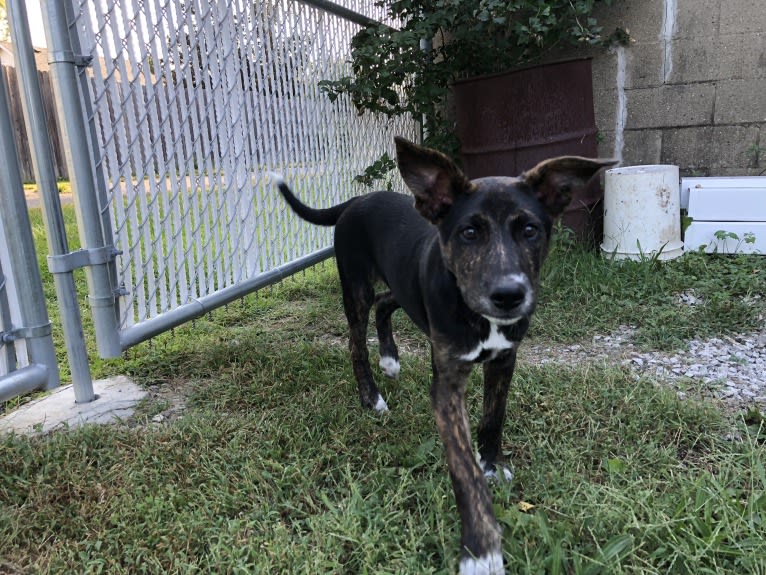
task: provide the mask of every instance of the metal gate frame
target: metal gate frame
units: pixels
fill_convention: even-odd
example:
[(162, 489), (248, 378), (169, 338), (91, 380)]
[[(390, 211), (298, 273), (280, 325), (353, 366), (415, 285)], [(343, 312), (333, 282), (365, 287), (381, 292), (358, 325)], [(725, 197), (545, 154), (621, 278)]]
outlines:
[(18, 158), (8, 102), (7, 88), (4, 77), (0, 74), (0, 161), (4, 167), (0, 171), (0, 258), (0, 364), (7, 373), (0, 378), (0, 402), (23, 393), (42, 387), (49, 389), (58, 386), (59, 380), (56, 359), (37, 261), (18, 164)]
[[(0, 171), (0, 237), (2, 241), (0, 248), (0, 365), (5, 373), (0, 378), (0, 402), (39, 389), (52, 389), (61, 384), (58, 367), (36, 254), (19, 167), (5, 79), (0, 74), (0, 160), (4, 168)], [(21, 44), (16, 56), (19, 62), (32, 55), (24, 3), (13, 1), (8, 4), (8, 15), (11, 22), (23, 16), (23, 25), (11, 29), (13, 42)], [(38, 119), (30, 118), (26, 104), (24, 109), (29, 132), (38, 129), (37, 136), (44, 134), (45, 130), (39, 131)], [(89, 376), (85, 383), (89, 385)]]
[[(77, 403), (94, 399), (72, 271), (84, 267), (99, 356), (117, 357), (128, 348), (332, 256), (330, 233), (303, 229), (274, 197), (264, 173), (268, 170), (308, 179), (331, 172), (322, 162), (339, 150), (348, 157), (359, 149), (375, 148), (361, 166), (332, 165), (332, 190), (321, 191), (320, 202), (335, 202), (355, 194), (351, 178), (393, 145), (392, 134), (418, 139), (417, 122), (359, 119), (349, 101), (327, 113), (319, 97), (310, 96), (311, 109), (298, 118), (275, 117), (281, 103), (289, 112), (299, 98), (298, 88), (320, 79), (309, 75), (317, 56), (305, 56), (303, 76), (286, 67), (283, 77), (270, 62), (251, 63), (273, 39), (271, 23), (257, 19), (279, 14), (294, 28), (339, 19), (348, 26), (366, 26), (385, 16), (379, 7), (373, 17), (361, 13), (375, 5), (371, 0), (345, 0), (346, 7), (327, 0), (270, 0), (272, 12), (266, 16), (251, 12), (265, 4), (242, 0), (194, 0), (178, 5), (162, 0), (40, 0), (48, 46), (50, 72), (73, 191), (81, 250), (69, 252), (44, 124), (24, 1), (11, 0), (8, 4), (20, 82), (24, 87), (25, 116), (32, 143), (36, 177), (40, 186), (50, 253), (47, 266), (55, 278)], [(210, 239), (186, 237), (194, 233), (220, 233), (216, 249), (229, 244), (246, 251), (235, 255), (207, 250), (215, 257), (229, 257), (231, 270), (209, 282), (213, 289), (183, 288), (177, 278), (156, 277), (154, 263), (174, 248), (152, 235), (161, 227), (174, 232), (177, 245)], [(183, 220), (160, 219), (163, 210), (179, 210), (170, 203), (185, 193), (193, 198), (210, 195), (214, 186), (226, 215), (212, 215), (212, 224), (187, 230)], [(219, 90), (193, 126), (172, 109), (179, 101), (166, 99), (171, 76), (173, 85), (207, 84), (205, 88)], [(196, 26), (199, 12), (199, 33), (209, 34), (206, 45), (182, 46), (173, 65), (163, 35), (174, 26)], [(296, 159), (268, 147), (290, 135), (289, 149), (299, 150), (301, 134), (296, 125), (314, 121), (310, 134), (311, 173)], [(142, 41), (140, 58), (110, 66), (108, 57), (99, 62), (99, 54), (110, 40), (116, 48)], [(134, 297), (151, 297), (154, 289), (172, 293), (165, 304), (148, 306), (149, 311), (134, 321)], [(269, 245), (242, 241), (242, 233), (266, 237), (262, 228), (286, 226)], [(260, 253), (303, 234), (308, 239), (278, 255)], [(138, 212), (120, 222), (123, 210), (155, 202), (162, 207), (147, 215)], [(259, 113), (279, 126), (259, 125), (256, 138), (247, 141), (249, 124)], [(172, 255), (190, 278), (194, 249)], [(271, 87), (267, 98), (259, 98), (246, 81), (257, 79)], [(183, 63), (195, 60), (207, 66), (179, 80)], [(329, 123), (337, 116), (347, 129), (338, 136)], [(206, 260), (193, 263), (199, 270), (215, 267), (216, 261)], [(341, 41), (331, 38), (329, 47), (318, 46), (319, 53), (337, 48)], [(235, 67), (215, 68), (224, 58), (234, 58)], [(232, 38), (232, 30), (251, 34), (247, 39)], [(144, 110), (142, 117), (129, 118), (130, 108)], [(235, 109), (228, 98), (233, 94), (244, 107)], [(141, 31), (154, 26), (154, 37), (144, 38)], [(130, 228), (145, 216), (145, 228)], [(93, 44), (94, 28), (104, 45)], [(119, 76), (126, 86), (108, 84)], [(121, 137), (119, 153), (110, 147)], [(143, 121), (150, 121), (149, 128), (136, 128)], [(191, 156), (175, 157), (191, 148)], [(214, 141), (200, 139), (205, 131)], [(91, 27), (89, 18), (102, 19)], [(262, 211), (251, 211), (255, 201)], [(158, 129), (170, 130), (157, 138)], [(230, 240), (235, 227), (240, 235)], [(193, 173), (199, 163), (202, 175)], [(157, 18), (168, 18), (160, 27)], [(342, 25), (332, 21), (333, 31)], [(148, 277), (148, 284), (135, 282)]]

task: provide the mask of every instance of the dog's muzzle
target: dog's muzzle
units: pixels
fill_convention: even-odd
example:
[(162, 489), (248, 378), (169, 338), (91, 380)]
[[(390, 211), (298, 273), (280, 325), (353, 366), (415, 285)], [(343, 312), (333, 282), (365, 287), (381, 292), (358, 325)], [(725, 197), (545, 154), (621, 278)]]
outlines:
[(522, 274), (512, 274), (502, 278), (491, 288), (488, 299), (492, 309), (485, 316), (491, 316), (498, 324), (509, 323), (514, 323), (532, 312), (534, 297), (534, 290), (526, 275)]

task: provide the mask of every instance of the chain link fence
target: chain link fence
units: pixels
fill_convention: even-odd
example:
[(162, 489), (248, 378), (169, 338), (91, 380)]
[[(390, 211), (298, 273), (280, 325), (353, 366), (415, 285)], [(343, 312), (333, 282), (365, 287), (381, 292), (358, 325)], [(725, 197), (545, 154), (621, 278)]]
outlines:
[(331, 102), (317, 87), (318, 81), (347, 75), (350, 41), (361, 25), (336, 13), (352, 10), (356, 21), (384, 18), (384, 13), (369, 0), (350, 0), (340, 9), (326, 1), (267, 0), (263, 1), (168, 0), (79, 1), (71, 27), (79, 40), (81, 52), (92, 60), (80, 69), (88, 90), (85, 110), (95, 136), (95, 171), (112, 223), (115, 247), (122, 252), (117, 259), (117, 278), (120, 297), (119, 328), (126, 329), (236, 285), (331, 246), (331, 230), (307, 225), (288, 211), (270, 184), (268, 172), (279, 172), (308, 204), (327, 207), (366, 190), (353, 179), (384, 152), (393, 153), (393, 135), (417, 139), (415, 122), (359, 116), (348, 99)]

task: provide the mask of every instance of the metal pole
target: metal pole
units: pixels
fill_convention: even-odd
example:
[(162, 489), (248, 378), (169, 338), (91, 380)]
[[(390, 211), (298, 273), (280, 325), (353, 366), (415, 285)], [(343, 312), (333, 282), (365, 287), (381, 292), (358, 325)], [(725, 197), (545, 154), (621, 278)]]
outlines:
[[(0, 260), (0, 332), (4, 332), (12, 329), (12, 320), (8, 300), (9, 296), (7, 288), (7, 280), (3, 273), (2, 265)], [(0, 349), (1, 353), (0, 358), (4, 360), (7, 366), (9, 372), (16, 369), (17, 359), (15, 347), (12, 341), (6, 342), (0, 342)]]
[(14, 130), (10, 114), (5, 77), (0, 73), (0, 167), (0, 219), (10, 265), (10, 271), (17, 294), (19, 326), (13, 326), (12, 337), (25, 340), (30, 363), (41, 364), (49, 368), (49, 377), (44, 385), (45, 389), (52, 389), (60, 385), (56, 355), (51, 334), (51, 327), (47, 312), (28, 211), (18, 164), (18, 156), (14, 138)]
[(25, 393), (28, 393), (44, 386), (50, 379), (51, 372), (56, 371), (55, 365), (50, 370), (48, 366), (38, 364), (32, 364), (17, 370), (0, 378), (0, 402), (8, 400)]
[[(22, 102), (27, 130), (31, 145), (36, 182), (42, 199), (42, 211), (44, 217), (49, 254), (55, 256), (69, 254), (66, 229), (56, 182), (52, 152), (48, 133), (29, 27), (25, 2), (21, 0), (10, 0), (7, 5), (16, 62), (16, 71), (23, 94)], [(76, 403), (84, 403), (95, 399), (76, 289), (72, 271), (53, 274)]]
[(363, 27), (385, 26), (391, 28), (374, 19), (368, 17), (330, 0), (298, 0), (305, 4), (320, 9), (324, 11), (355, 23)]
[(244, 296), (256, 290), (278, 282), (285, 278), (332, 256), (334, 252), (333, 247), (327, 247), (241, 282), (154, 317), (121, 331), (120, 338), (123, 348), (128, 348), (177, 326), (199, 317), (219, 307)]
[[(102, 224), (102, 215), (92, 163), (93, 159), (90, 134), (82, 109), (81, 95), (77, 75), (77, 66), (84, 63), (81, 56), (74, 53), (68, 25), (66, 3), (59, 0), (42, 0), (41, 4), (45, 30), (50, 56), (50, 71), (53, 83), (58, 117), (60, 121), (69, 174), (73, 188), (76, 214), (81, 243), (85, 250), (98, 250), (108, 246)], [(118, 312), (115, 288), (111, 280), (113, 263), (105, 262), (85, 267), (89, 291), (89, 299), (99, 353), (103, 357), (116, 357), (120, 355)]]

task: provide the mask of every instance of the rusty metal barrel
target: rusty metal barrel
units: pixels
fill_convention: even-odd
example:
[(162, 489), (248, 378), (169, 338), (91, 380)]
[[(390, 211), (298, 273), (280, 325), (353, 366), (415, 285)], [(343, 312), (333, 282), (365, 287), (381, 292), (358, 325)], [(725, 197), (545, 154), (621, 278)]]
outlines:
[[(472, 178), (494, 175), (515, 176), (542, 160), (561, 155), (578, 155), (594, 158), (597, 154), (597, 133), (593, 104), (591, 59), (581, 58), (529, 67), (513, 71), (456, 81), (453, 86), (457, 127), (464, 170)], [(603, 191), (599, 182), (593, 182), (587, 189), (575, 197), (563, 217), (564, 224), (574, 230), (578, 237), (596, 242), (600, 241)]]

